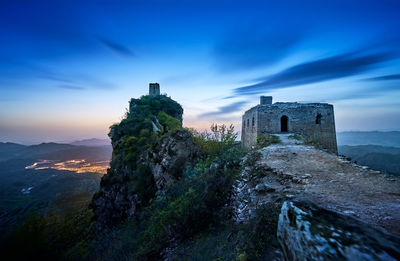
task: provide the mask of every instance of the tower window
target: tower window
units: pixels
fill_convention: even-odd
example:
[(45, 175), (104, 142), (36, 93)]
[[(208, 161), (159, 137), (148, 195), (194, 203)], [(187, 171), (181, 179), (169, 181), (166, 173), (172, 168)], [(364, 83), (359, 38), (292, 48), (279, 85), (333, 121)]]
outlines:
[(322, 116), (321, 114), (317, 114), (315, 122), (317, 124), (321, 124), (321, 120)]
[(256, 125), (255, 124), (255, 118), (253, 116), (252, 121), (252, 126)]
[(248, 128), (250, 124), (249, 123), (249, 119), (247, 119), (247, 126)]

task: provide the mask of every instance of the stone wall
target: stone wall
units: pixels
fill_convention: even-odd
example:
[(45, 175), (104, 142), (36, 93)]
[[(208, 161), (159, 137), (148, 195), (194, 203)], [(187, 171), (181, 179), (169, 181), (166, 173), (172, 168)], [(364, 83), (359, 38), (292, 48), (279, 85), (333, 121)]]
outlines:
[(247, 148), (251, 147), (251, 146), (256, 144), (256, 142), (258, 134), (258, 125), (257, 127), (258, 119), (258, 115), (256, 106), (245, 113), (242, 117), (242, 132), (241, 136), (243, 146)]
[[(287, 123), (287, 132), (296, 133), (306, 137), (313, 137), (323, 147), (336, 154), (337, 154), (337, 149), (335, 125), (333, 105), (322, 103), (310, 103), (306, 104), (296, 103), (276, 103), (272, 104), (267, 104), (259, 105), (245, 112), (243, 116), (242, 135), (242, 140), (243, 146), (248, 148), (256, 144), (257, 136), (262, 136), (270, 134), (282, 132), (281, 119), (284, 115), (288, 118)], [(252, 123), (253, 116), (255, 120), (254, 127)], [(248, 127), (247, 123), (248, 119), (250, 123)]]

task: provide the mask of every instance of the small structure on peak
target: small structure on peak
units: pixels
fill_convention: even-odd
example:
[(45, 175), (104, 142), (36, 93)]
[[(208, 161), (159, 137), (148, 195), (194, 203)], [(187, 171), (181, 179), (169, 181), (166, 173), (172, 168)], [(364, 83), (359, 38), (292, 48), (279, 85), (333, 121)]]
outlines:
[(160, 87), (159, 83), (149, 83), (149, 95), (151, 96), (155, 96), (160, 95)]
[(260, 104), (246, 111), (242, 118), (242, 132), (241, 136), (242, 144), (245, 148), (249, 148), (257, 143), (257, 137), (262, 136), (266, 136), (270, 134), (283, 133), (294, 133), (302, 135), (304, 137), (308, 137), (313, 139), (325, 148), (333, 153), (337, 154), (337, 146), (333, 105), (325, 103), (310, 103), (282, 102), (272, 103), (272, 96), (260, 96)]

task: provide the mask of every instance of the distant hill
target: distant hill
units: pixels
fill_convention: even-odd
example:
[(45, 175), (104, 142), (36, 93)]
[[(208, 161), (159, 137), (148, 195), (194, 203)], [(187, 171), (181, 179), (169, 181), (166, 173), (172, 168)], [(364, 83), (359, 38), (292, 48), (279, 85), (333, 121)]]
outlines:
[(26, 146), (19, 144), (8, 142), (2, 143), (4, 142), (0, 142), (0, 160), (5, 159), (11, 158), (15, 157), (21, 153), (27, 146)]
[(346, 145), (377, 145), (395, 147), (400, 147), (400, 131), (392, 131), (388, 132), (374, 131), (367, 132), (357, 131), (352, 131), (348, 132), (337, 132), (337, 141), (339, 146)]
[(102, 160), (107, 159), (108, 161), (111, 157), (112, 149), (110, 144), (106, 145), (88, 146), (78, 146), (69, 144), (49, 143), (43, 143), (36, 145), (27, 146), (13, 143), (0, 143), (0, 161), (4, 161), (12, 159), (30, 159), (35, 160), (40, 159), (63, 160), (82, 158), (89, 160)]
[(94, 138), (90, 139), (86, 139), (72, 142), (71, 145), (80, 146), (102, 146), (111, 145), (111, 141), (108, 139), (101, 139)]
[(388, 173), (400, 175), (400, 148), (383, 146), (373, 145), (367, 145), (351, 146), (346, 145), (338, 147), (339, 154), (349, 157), (354, 161), (362, 165), (368, 166), (373, 169)]
[[(85, 166), (93, 166), (91, 170), (99, 170), (98, 166), (107, 165), (109, 160), (111, 159), (112, 149), (111, 145), (101, 145), (101, 140), (92, 139), (87, 141), (77, 142), (78, 145), (54, 143), (43, 143), (36, 145), (27, 146), (14, 143), (0, 143), (0, 242), (2, 237), (8, 229), (19, 220), (24, 218), (32, 211), (39, 213), (43, 211), (60, 211), (65, 213), (82, 209), (86, 209), (89, 202), (99, 185), (102, 174), (96, 173), (83, 172), (77, 173), (70, 171), (66, 167), (78, 168), (81, 165), (63, 165), (60, 170), (52, 168), (42, 169), (26, 168), (34, 163), (44, 160), (49, 160), (57, 163), (75, 160), (85, 160)], [(93, 146), (81, 146), (80, 144), (87, 144)]]

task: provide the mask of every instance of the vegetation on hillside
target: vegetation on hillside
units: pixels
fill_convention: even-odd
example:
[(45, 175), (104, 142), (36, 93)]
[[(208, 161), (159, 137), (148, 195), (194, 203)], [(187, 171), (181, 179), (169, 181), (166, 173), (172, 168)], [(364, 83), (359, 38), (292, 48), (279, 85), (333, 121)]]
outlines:
[[(164, 95), (156, 96), (143, 96), (139, 99), (131, 99), (130, 104), (130, 109), (120, 123), (111, 125), (109, 135), (113, 145), (113, 159), (107, 174), (101, 179), (101, 187), (109, 186), (116, 184), (128, 183), (130, 192), (137, 194), (142, 205), (147, 205), (150, 199), (154, 197), (156, 189), (149, 167), (145, 162), (141, 161), (144, 151), (155, 149), (166, 135), (173, 132), (182, 127), (181, 121), (183, 110), (181, 106), (175, 101)], [(124, 167), (120, 165), (122, 164), (133, 170), (133, 174), (128, 176), (116, 175), (115, 171)], [(95, 198), (101, 196), (97, 192)]]

